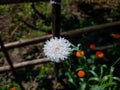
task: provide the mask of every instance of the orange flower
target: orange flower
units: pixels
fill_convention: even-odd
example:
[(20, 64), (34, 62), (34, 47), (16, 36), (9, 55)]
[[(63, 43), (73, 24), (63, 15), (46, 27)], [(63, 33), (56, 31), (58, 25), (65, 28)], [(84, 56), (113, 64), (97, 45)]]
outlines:
[(82, 78), (85, 77), (86, 73), (84, 70), (79, 70), (77, 73), (78, 77)]
[(96, 45), (94, 44), (90, 44), (89, 48), (91, 49), (95, 49), (96, 47)]
[(76, 53), (76, 57), (80, 58), (80, 57), (84, 56), (85, 52), (83, 51), (79, 52), (78, 50)]
[(120, 34), (112, 34), (112, 37), (116, 39), (120, 38)]
[(12, 88), (9, 89), (11, 90), (17, 90), (16, 87), (12, 87)]
[(98, 58), (103, 58), (104, 57), (104, 53), (102, 51), (98, 51), (97, 50), (96, 55)]

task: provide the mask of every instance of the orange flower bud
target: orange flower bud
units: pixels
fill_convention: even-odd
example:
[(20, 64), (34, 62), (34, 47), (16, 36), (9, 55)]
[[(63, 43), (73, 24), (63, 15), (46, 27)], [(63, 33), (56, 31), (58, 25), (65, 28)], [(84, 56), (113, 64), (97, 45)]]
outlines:
[(12, 87), (12, 88), (9, 89), (11, 90), (17, 90), (16, 87)]
[(96, 47), (96, 45), (94, 44), (90, 44), (89, 48), (91, 49), (95, 49)]
[(98, 51), (97, 50), (96, 55), (98, 58), (103, 58), (104, 57), (104, 53), (102, 51)]
[(84, 56), (85, 52), (83, 51), (79, 52), (78, 50), (76, 53), (76, 57), (80, 58), (80, 57)]
[(112, 34), (112, 37), (116, 39), (120, 38), (120, 34)]
[(79, 70), (77, 73), (78, 77), (82, 78), (85, 77), (86, 73), (84, 70)]

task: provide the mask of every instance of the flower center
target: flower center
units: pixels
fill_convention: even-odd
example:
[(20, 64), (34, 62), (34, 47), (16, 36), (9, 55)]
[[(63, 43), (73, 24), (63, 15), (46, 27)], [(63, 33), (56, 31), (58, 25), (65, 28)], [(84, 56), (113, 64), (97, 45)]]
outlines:
[(61, 52), (60, 45), (58, 42), (54, 47), (53, 51), (54, 49), (54, 53), (58, 54), (59, 53)]

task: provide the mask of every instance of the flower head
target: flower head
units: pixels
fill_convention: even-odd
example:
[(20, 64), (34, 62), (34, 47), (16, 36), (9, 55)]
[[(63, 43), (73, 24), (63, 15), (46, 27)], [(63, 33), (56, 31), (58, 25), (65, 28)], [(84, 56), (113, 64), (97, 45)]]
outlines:
[(52, 61), (57, 62), (61, 62), (59, 61), (63, 60), (67, 59), (68, 56), (72, 50), (71, 47), (70, 49), (71, 43), (67, 40), (65, 39), (60, 37), (60, 38), (55, 37), (53, 38), (49, 39), (51, 40), (46, 41), (45, 45), (44, 46), (43, 51), (48, 58)]
[(98, 51), (97, 50), (96, 55), (98, 58), (103, 58), (104, 57), (104, 53), (102, 51)]
[(17, 90), (16, 87), (12, 87), (12, 88), (9, 89), (11, 90)]
[(96, 47), (96, 45), (94, 44), (90, 44), (89, 48), (91, 49), (95, 49)]
[(83, 51), (79, 52), (81, 51), (77, 51), (76, 53), (76, 57), (80, 58), (84, 56), (85, 52)]
[(86, 73), (84, 70), (80, 70), (77, 72), (77, 76), (81, 78), (85, 77)]
[(119, 39), (120, 38), (120, 34), (112, 34), (112, 37), (116, 39)]

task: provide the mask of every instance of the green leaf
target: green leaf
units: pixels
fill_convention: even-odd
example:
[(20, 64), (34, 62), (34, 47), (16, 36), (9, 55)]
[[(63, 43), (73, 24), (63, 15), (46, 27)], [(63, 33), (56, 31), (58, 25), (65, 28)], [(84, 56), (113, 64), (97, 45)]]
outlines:
[(119, 81), (120, 83), (120, 78), (116, 77), (113, 77), (113, 79)]
[(91, 70), (95, 71), (96, 67), (95, 65), (91, 65)]
[(82, 83), (79, 90), (85, 90), (87, 86), (87, 84), (86, 83)]
[(71, 74), (68, 72), (64, 73), (67, 75), (69, 79), (67, 80), (72, 83), (73, 83), (73, 80)]
[(102, 82), (105, 81), (109, 80), (109, 76), (107, 75), (102, 78)]
[(97, 77), (92, 77), (90, 78), (89, 78), (88, 82), (92, 82), (90, 81), (95, 82), (99, 82), (99, 78)]
[(95, 77), (99, 77), (98, 76), (95, 71), (91, 70), (88, 71)]
[(110, 67), (110, 73), (111, 75), (114, 71), (114, 67)]
[(104, 89), (105, 88), (109, 87), (110, 88), (111, 86), (111, 89), (113, 85), (114, 87), (116, 84), (117, 83), (113, 82), (110, 83), (107, 82), (101, 85)]
[(97, 85), (95, 85), (91, 87), (90, 90), (105, 90), (105, 88), (102, 88), (104, 87)]
[(102, 65), (100, 69), (100, 76), (102, 77), (104, 71), (105, 70), (103, 69), (108, 67), (106, 65)]

